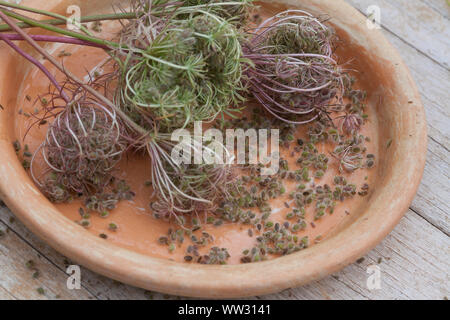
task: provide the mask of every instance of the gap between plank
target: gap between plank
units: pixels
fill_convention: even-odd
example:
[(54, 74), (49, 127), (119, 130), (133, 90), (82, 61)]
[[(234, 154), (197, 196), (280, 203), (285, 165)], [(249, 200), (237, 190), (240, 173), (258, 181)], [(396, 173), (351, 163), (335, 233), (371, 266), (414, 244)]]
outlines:
[(448, 237), (450, 237), (450, 233), (442, 228), (438, 226), (435, 225), (431, 222), (425, 217), (416, 210), (411, 207), (409, 209), (420, 217), (432, 226), (437, 230), (441, 232), (447, 236)]
[[(444, 12), (440, 12), (442, 11), (438, 8), (434, 6), (435, 5), (429, 2), (431, 1), (424, 0), (420, 0), (420, 2), (424, 4), (434, 11), (435, 12), (439, 14), (445, 18), (445, 19), (449, 20), (448, 14)], [(450, 5), (448, 1), (444, 0), (441, 0), (448, 2), (443, 6), (447, 5), (448, 6)]]
[[(383, 24), (381, 24), (382, 29), (388, 32), (412, 48), (413, 48), (418, 52), (435, 63), (436, 64), (448, 71), (450, 71), (450, 68), (441, 63), (434, 58), (429, 55), (418, 48), (394, 32), (392, 31)], [(363, 11), (362, 11), (356, 7), (352, 6), (357, 10), (364, 16), (366, 16)]]
[(438, 141), (433, 137), (429, 135), (427, 136), (434, 142), (444, 149), (445, 151), (450, 152), (450, 150), (440, 142)]
[[(0, 224), (2, 224), (11, 231), (21, 240), (25, 243), (46, 260), (52, 265), (62, 272), (67, 276), (67, 273), (62, 269), (55, 263), (39, 250), (36, 248), (16, 231), (10, 226), (6, 223), (0, 219)], [(98, 296), (95, 293), (91, 292), (81, 281), (81, 286), (96, 299), (99, 300)], [(9, 210), (4, 204), (0, 207), (5, 207)]]

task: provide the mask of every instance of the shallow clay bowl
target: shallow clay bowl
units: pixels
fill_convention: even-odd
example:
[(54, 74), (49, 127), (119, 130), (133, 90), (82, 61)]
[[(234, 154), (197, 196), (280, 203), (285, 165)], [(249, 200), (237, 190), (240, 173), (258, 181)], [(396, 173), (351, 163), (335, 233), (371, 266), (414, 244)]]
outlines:
[[(380, 32), (367, 27), (366, 18), (342, 0), (277, 0), (263, 5), (266, 11), (275, 12), (288, 8), (300, 8), (315, 14), (327, 14), (338, 33), (346, 58), (353, 59), (353, 67), (359, 71), (358, 77), (368, 92), (369, 105), (374, 114), (371, 125), (377, 130), (376, 146), (378, 163), (372, 174), (371, 193), (351, 216), (332, 230), (323, 241), (307, 249), (294, 254), (259, 263), (215, 266), (182, 263), (143, 254), (138, 251), (106, 241), (79, 226), (69, 219), (44, 197), (23, 168), (13, 148), (12, 143), (16, 138), (13, 118), (17, 116), (18, 92), (26, 72), (31, 66), (4, 45), (0, 45), (0, 101), (4, 108), (0, 113), (0, 197), (27, 227), (54, 248), (72, 260), (101, 274), (132, 285), (165, 293), (188, 296), (218, 298), (260, 295), (302, 285), (335, 272), (356, 260), (378, 244), (395, 226), (408, 208), (417, 190), (424, 169), (426, 150), (426, 120), (418, 92), (410, 73), (398, 54)], [(73, 1), (81, 6), (83, 15), (90, 15), (111, 7), (111, 1)], [(24, 1), (25, 5), (64, 13), (69, 1)], [(31, 51), (26, 45), (21, 46)]]

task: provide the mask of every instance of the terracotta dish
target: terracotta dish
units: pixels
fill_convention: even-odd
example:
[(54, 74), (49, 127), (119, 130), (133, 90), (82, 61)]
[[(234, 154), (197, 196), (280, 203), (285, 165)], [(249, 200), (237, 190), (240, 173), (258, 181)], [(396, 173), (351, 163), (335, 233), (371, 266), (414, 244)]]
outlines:
[[(378, 30), (369, 28), (365, 17), (342, 0), (277, 0), (261, 4), (261, 16), (272, 14), (290, 8), (303, 9), (317, 15), (330, 16), (329, 22), (336, 30), (340, 39), (338, 53), (341, 60), (348, 61), (351, 68), (357, 70), (358, 85), (367, 91), (370, 122), (368, 129), (373, 137), (371, 147), (377, 154), (377, 164), (368, 177), (371, 187), (369, 195), (351, 204), (351, 214), (343, 214), (344, 208), (320, 227), (327, 230), (323, 240), (307, 249), (294, 254), (262, 262), (247, 264), (231, 264), (218, 266), (182, 263), (175, 254), (172, 259), (165, 249), (159, 248), (155, 240), (167, 228), (167, 224), (158, 224), (147, 214), (137, 214), (130, 204), (120, 205), (111, 216), (121, 227), (121, 231), (104, 240), (97, 235), (103, 231), (100, 218), (93, 222), (93, 229), (87, 230), (75, 223), (77, 204), (55, 206), (43, 196), (23, 167), (13, 148), (13, 141), (23, 139), (25, 125), (16, 111), (26, 107), (25, 94), (32, 93), (34, 97), (48, 86), (38, 71), (7, 47), (0, 43), (0, 98), (3, 108), (0, 113), (0, 197), (25, 225), (50, 245), (73, 261), (101, 274), (132, 285), (161, 292), (185, 296), (219, 298), (239, 297), (266, 294), (306, 284), (335, 272), (358, 259), (378, 244), (395, 226), (407, 210), (414, 197), (422, 176), (425, 162), (427, 137), (425, 113), (415, 84), (407, 68), (397, 52)], [(74, 3), (80, 5), (83, 15), (111, 11), (112, 2), (107, 0), (49, 1), (29, 0), (22, 3), (29, 6), (65, 14), (67, 6)], [(239, 243), (245, 241), (238, 226), (225, 226), (218, 237), (220, 243)], [(134, 182), (133, 177), (143, 177), (146, 172), (145, 160), (131, 158), (126, 165), (133, 183), (143, 186), (141, 179)], [(90, 52), (103, 53), (93, 48), (74, 53), (75, 60), (67, 59), (66, 67), (82, 75), (83, 69), (76, 63), (86, 60)], [(136, 199), (136, 203), (147, 205), (148, 197), (144, 196)], [(39, 138), (39, 134), (33, 131), (27, 139)], [(21, 47), (34, 54), (30, 47), (22, 43)], [(93, 59), (86, 64), (98, 64), (100, 60)]]

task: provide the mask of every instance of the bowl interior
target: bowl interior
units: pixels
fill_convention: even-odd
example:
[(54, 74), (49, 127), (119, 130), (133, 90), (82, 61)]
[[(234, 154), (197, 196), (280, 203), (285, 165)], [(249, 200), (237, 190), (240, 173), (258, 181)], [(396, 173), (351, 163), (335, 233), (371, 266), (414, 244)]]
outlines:
[[(290, 8), (304, 9), (314, 14), (327, 14), (340, 39), (338, 53), (340, 62), (346, 62), (350, 69), (355, 69), (358, 87), (368, 92), (367, 112), (370, 120), (362, 133), (371, 137), (368, 149), (377, 156), (376, 168), (352, 177), (360, 185), (366, 181), (370, 186), (370, 194), (363, 198), (359, 197), (338, 207), (335, 213), (303, 232), (312, 239), (323, 235), (321, 242), (298, 253), (268, 261), (247, 265), (207, 266), (184, 264), (182, 260), (183, 254), (171, 254), (155, 240), (169, 228), (167, 222), (155, 221), (147, 210), (150, 191), (143, 186), (149, 172), (148, 163), (144, 157), (134, 157), (120, 164), (138, 195), (134, 201), (122, 204), (106, 219), (94, 217), (89, 231), (77, 225), (79, 202), (53, 206), (39, 191), (23, 168), (12, 147), (12, 142), (23, 139), (30, 122), (22, 113), (33, 113), (34, 105), (26, 96), (34, 98), (45, 92), (48, 84), (38, 72), (4, 45), (0, 45), (0, 102), (4, 108), (0, 113), (0, 142), (4, 151), (0, 167), (1, 181), (1, 196), (24, 223), (62, 253), (96, 271), (119, 280), (146, 288), (170, 293), (196, 296), (223, 297), (241, 296), (266, 293), (305, 283), (335, 271), (354, 260), (374, 246), (392, 229), (406, 210), (414, 195), (423, 171), (426, 143), (425, 119), (419, 96), (407, 69), (395, 51), (378, 31), (369, 29), (364, 18), (342, 1), (279, 1), (270, 3), (262, 2), (259, 14), (265, 16)], [(206, 230), (216, 237), (215, 245), (231, 248), (231, 264), (239, 263), (239, 252), (255, 240), (247, 236), (247, 227), (228, 225), (219, 229), (212, 227)], [(90, 70), (101, 63), (104, 57), (97, 49), (89, 49), (48, 45), (51, 52), (71, 51), (73, 56), (65, 60), (66, 67), (82, 76), (85, 69)], [(111, 11), (111, 1), (76, 1), (84, 15)], [(43, 129), (33, 130), (27, 133), (25, 141), (33, 151), (43, 138)], [(63, 13), (68, 5), (75, 1), (61, 1), (56, 4), (45, 3), (45, 8)], [(107, 227), (112, 220), (120, 226), (120, 232), (114, 233), (108, 232)], [(286, 212), (281, 201), (278, 205), (280, 218)], [(98, 238), (99, 233), (108, 233), (108, 242)], [(37, 7), (37, 1), (25, 1), (25, 4)], [(27, 44), (20, 45), (35, 56)]]

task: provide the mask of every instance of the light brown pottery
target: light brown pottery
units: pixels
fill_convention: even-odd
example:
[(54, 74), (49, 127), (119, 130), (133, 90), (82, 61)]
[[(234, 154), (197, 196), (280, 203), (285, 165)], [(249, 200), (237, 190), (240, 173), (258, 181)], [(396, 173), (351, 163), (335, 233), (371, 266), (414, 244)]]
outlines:
[[(335, 27), (340, 39), (339, 57), (351, 62), (351, 68), (358, 70), (358, 84), (368, 92), (368, 102), (371, 115), (371, 128), (377, 132), (372, 146), (377, 152), (377, 165), (370, 174), (371, 194), (358, 203), (351, 215), (337, 223), (329, 231), (323, 241), (307, 249), (294, 254), (259, 263), (216, 266), (183, 263), (169, 260), (162, 254), (138, 246), (136, 235), (145, 234), (146, 230), (141, 230), (150, 217), (133, 215), (120, 206), (114, 214), (128, 229), (115, 238), (104, 240), (73, 222), (71, 206), (54, 206), (41, 193), (22, 166), (11, 143), (19, 138), (17, 111), (24, 102), (22, 85), (32, 66), (0, 43), (0, 101), (4, 109), (0, 111), (0, 196), (21, 221), (36, 234), (54, 248), (75, 262), (104, 275), (126, 283), (151, 290), (185, 296), (220, 298), (239, 297), (266, 294), (302, 285), (335, 272), (359, 258), (379, 243), (395, 226), (408, 208), (415, 194), (422, 176), (426, 153), (426, 123), (424, 111), (416, 86), (407, 68), (396, 51), (378, 30), (372, 30), (367, 27), (366, 18), (342, 0), (280, 0), (262, 4), (265, 13), (274, 13), (289, 8), (300, 8), (315, 14), (326, 14), (331, 18), (329, 23)], [(79, 4), (84, 15), (111, 10), (111, 1), (45, 1), (29, 0), (22, 3), (34, 7), (64, 13), (69, 4)], [(39, 75), (31, 86), (42, 86), (43, 77)], [(21, 44), (22, 48), (33, 52), (27, 45)], [(138, 164), (131, 163), (131, 167), (139, 168)], [(77, 68), (68, 63), (67, 68)]]

